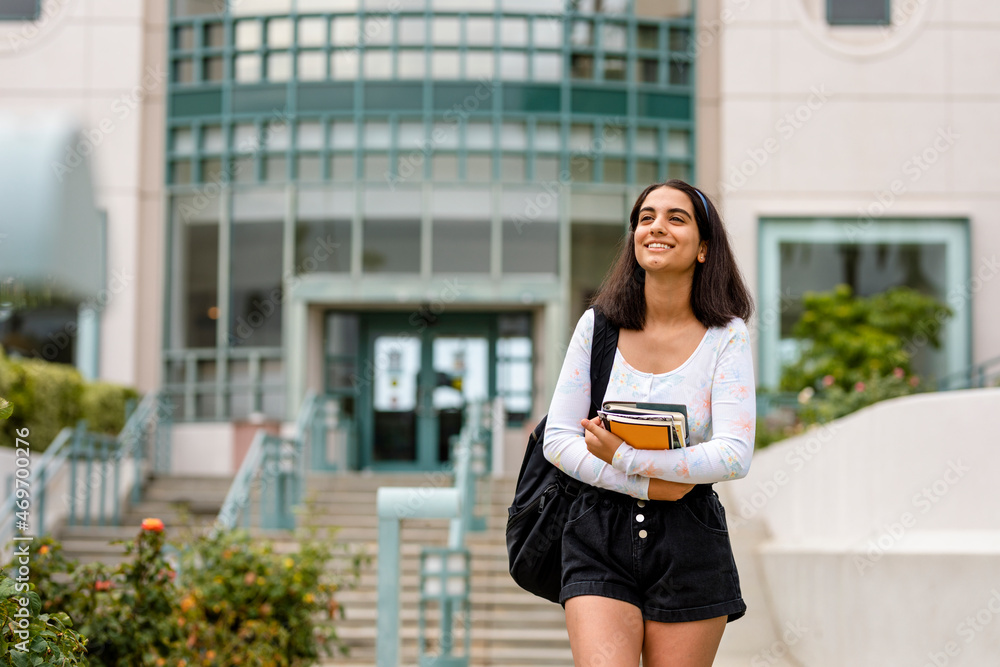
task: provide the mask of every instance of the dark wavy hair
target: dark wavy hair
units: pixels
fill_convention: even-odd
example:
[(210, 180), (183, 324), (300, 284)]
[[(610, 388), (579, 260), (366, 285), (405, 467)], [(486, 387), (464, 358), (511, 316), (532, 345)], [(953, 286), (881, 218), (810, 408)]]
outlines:
[(691, 291), (691, 306), (696, 318), (706, 327), (724, 326), (736, 316), (748, 322), (753, 312), (753, 301), (734, 257), (722, 219), (711, 200), (706, 196), (704, 206), (698, 189), (684, 181), (673, 179), (646, 187), (638, 197), (631, 211), (629, 231), (621, 242), (618, 260), (607, 275), (591, 303), (600, 309), (612, 324), (624, 329), (639, 330), (645, 328), (646, 304), (644, 289), (645, 273), (636, 259), (634, 248), (634, 237), (641, 207), (648, 195), (656, 189), (667, 187), (684, 192), (691, 200), (701, 240), (708, 242), (705, 263), (696, 262)]

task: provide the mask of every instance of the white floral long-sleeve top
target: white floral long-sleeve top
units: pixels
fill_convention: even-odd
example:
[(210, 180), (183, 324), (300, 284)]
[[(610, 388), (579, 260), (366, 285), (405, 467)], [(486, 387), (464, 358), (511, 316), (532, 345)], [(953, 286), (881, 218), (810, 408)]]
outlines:
[(579, 320), (569, 345), (548, 413), (543, 450), (547, 459), (564, 472), (585, 483), (643, 499), (648, 499), (649, 477), (684, 483), (711, 483), (744, 477), (749, 470), (755, 433), (755, 385), (748, 331), (742, 319), (734, 318), (727, 326), (710, 328), (692, 355), (679, 367), (669, 372), (654, 374), (637, 371), (626, 362), (620, 351), (616, 350), (608, 387), (603, 400), (674, 403), (687, 405), (690, 447), (672, 450), (638, 450), (623, 442), (614, 456), (612, 465), (606, 464), (587, 450), (580, 421), (588, 417), (590, 405), (590, 362), (594, 320), (593, 309), (588, 309)]

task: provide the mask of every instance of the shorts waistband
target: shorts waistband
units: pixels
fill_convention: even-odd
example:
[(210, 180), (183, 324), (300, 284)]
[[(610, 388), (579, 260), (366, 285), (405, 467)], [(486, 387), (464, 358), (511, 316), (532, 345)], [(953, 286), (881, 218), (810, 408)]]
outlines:
[[(631, 496), (606, 489), (594, 487), (590, 487), (581, 490), (581, 494), (590, 493), (594, 493), (603, 499), (607, 499), (613, 502), (628, 505), (632, 505), (638, 500)], [(712, 494), (714, 491), (713, 484), (710, 483), (706, 484), (696, 484), (683, 498), (693, 498)], [(647, 500), (646, 503), (671, 503), (677, 501), (651, 500)]]

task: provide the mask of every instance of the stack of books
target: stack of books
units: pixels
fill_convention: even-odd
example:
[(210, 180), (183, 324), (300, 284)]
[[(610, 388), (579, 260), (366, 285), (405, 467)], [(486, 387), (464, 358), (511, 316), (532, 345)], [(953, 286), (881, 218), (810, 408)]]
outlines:
[(639, 449), (674, 449), (689, 446), (686, 406), (677, 404), (621, 402), (608, 401), (604, 403), (598, 414), (602, 419), (605, 428), (619, 437), (632, 447)]

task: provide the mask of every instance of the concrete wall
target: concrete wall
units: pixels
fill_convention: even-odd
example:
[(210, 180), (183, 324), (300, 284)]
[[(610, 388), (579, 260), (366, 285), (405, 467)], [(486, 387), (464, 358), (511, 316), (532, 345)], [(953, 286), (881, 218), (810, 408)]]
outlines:
[[(824, 0), (789, 0), (782, 2), (722, 0), (720, 12), (719, 66), (718, 123), (712, 126), (710, 105), (699, 113), (700, 175), (711, 178), (710, 151), (713, 131), (718, 130), (718, 190), (740, 262), (755, 290), (758, 270), (756, 236), (760, 218), (773, 215), (858, 217), (858, 212), (885, 201), (883, 217), (967, 217), (971, 222), (972, 249), (968, 279), (974, 296), (958, 310), (972, 308), (973, 361), (978, 362), (1000, 355), (1000, 313), (988, 305), (1000, 301), (996, 254), (1000, 251), (1000, 230), (996, 213), (1000, 199), (1000, 135), (995, 131), (1000, 105), (1000, 5), (990, 0), (955, 0), (947, 2), (893, 0), (893, 26), (861, 28), (827, 26), (824, 17)], [(711, 69), (711, 55), (699, 54), (701, 71)], [(710, 80), (711, 72), (701, 72), (698, 84)], [(902, 193), (891, 193), (894, 181), (900, 184)]]
[(54, 112), (68, 113), (77, 120), (86, 138), (63, 158), (69, 169), (83, 155), (93, 163), (96, 205), (107, 212), (107, 259), (109, 300), (101, 318), (100, 375), (104, 379), (149, 389), (158, 383), (160, 305), (162, 298), (160, 226), (162, 190), (163, 96), (167, 75), (163, 37), (166, 18), (166, 0), (139, 2), (87, 2), (83, 0), (43, 0), (41, 19), (35, 22), (0, 22), (0, 79), (4, 110), (27, 117)]
[[(996, 447), (994, 418), (1000, 406), (1000, 388), (919, 395), (884, 402), (756, 453), (747, 478), (717, 486), (725, 502), (734, 543), (743, 553), (739, 563), (744, 586), (758, 594), (747, 598), (757, 623), (772, 631), (786, 652), (806, 667), (854, 665), (912, 665), (939, 664), (979, 666), (993, 663), (1000, 650), (1000, 517), (995, 508), (995, 472), (1000, 466), (1000, 448)], [(780, 638), (787, 627), (797, 627), (794, 637)]]

